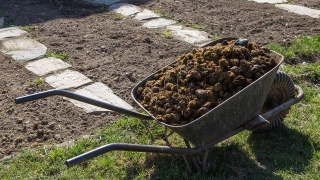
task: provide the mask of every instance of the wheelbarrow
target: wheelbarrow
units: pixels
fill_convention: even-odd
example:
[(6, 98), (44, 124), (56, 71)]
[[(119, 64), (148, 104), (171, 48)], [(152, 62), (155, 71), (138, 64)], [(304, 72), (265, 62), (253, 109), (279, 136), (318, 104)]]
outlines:
[[(275, 52), (271, 53), (276, 58), (277, 66), (252, 83), (225, 101), (197, 119), (187, 124), (181, 125), (169, 125), (158, 120), (137, 101), (137, 89), (145, 84), (145, 82), (153, 78), (160, 70), (155, 72), (140, 82), (132, 89), (131, 94), (134, 101), (148, 114), (144, 114), (112, 105), (103, 101), (93, 99), (71, 92), (64, 90), (51, 90), (16, 98), (14, 102), (19, 103), (30, 101), (55, 95), (63, 96), (83, 102), (127, 115), (136, 117), (142, 120), (155, 120), (165, 127), (165, 140), (169, 146), (146, 145), (122, 143), (113, 143), (105, 145), (67, 160), (66, 165), (70, 167), (105, 153), (116, 150), (123, 151), (148, 152), (171, 154), (188, 155), (192, 155), (191, 159), (197, 170), (206, 169), (209, 148), (218, 143), (244, 130), (255, 131), (264, 131), (273, 129), (281, 124), (290, 107), (299, 101), (303, 98), (303, 90), (298, 86), (294, 84), (290, 76), (282, 72), (278, 72), (280, 65), (283, 61), (283, 56)], [(173, 133), (176, 133), (182, 137), (186, 145), (186, 148), (171, 147), (167, 137)], [(203, 46), (212, 46), (225, 40), (234, 40), (237, 38), (224, 38), (209, 43)], [(194, 157), (203, 153), (204, 153), (201, 163)], [(170, 134), (167, 130), (171, 130)]]

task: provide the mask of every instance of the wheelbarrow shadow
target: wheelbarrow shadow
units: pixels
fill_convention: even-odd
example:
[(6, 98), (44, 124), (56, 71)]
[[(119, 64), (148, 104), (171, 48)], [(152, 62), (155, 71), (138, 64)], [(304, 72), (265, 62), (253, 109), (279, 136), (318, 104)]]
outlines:
[[(265, 133), (251, 133), (247, 140), (252, 153), (251, 155), (244, 151), (239, 145), (232, 142), (226, 146), (221, 147), (215, 146), (210, 149), (208, 159), (209, 167), (207, 172), (191, 172), (187, 170), (183, 156), (152, 153), (147, 153), (147, 155), (144, 166), (146, 174), (146, 179), (284, 179), (280, 176), (275, 174), (275, 171), (282, 170), (289, 170), (300, 175), (308, 165), (313, 153), (313, 147), (318, 147), (310, 142), (309, 137), (301, 133), (296, 130), (287, 128), (283, 126), (273, 131)], [(133, 169), (129, 167), (127, 170), (127, 177), (124, 179), (131, 179), (138, 176), (137, 172)], [(190, 159), (188, 157), (190, 165), (193, 166)]]
[[(246, 153), (242, 151), (238, 144), (232, 144), (225, 147), (214, 147), (210, 149), (208, 161), (209, 165), (207, 172), (200, 171), (200, 172), (195, 171), (191, 172), (186, 168), (185, 162), (182, 156), (176, 155), (171, 155), (151, 153), (147, 153), (147, 155), (144, 167), (146, 172), (146, 176), (145, 179), (276, 179), (283, 179), (268, 169), (266, 169), (262, 166), (258, 165), (248, 157)], [(137, 172), (132, 168), (129, 167), (127, 170), (127, 177), (124, 179), (133, 179), (138, 176)], [(190, 165), (192, 166), (190, 158), (188, 158), (190, 161)]]
[(248, 139), (248, 143), (250, 144), (252, 151), (255, 155), (259, 163), (272, 171), (281, 170), (290, 170), (298, 174), (303, 172), (306, 166), (308, 166), (309, 162), (313, 155), (314, 147), (317, 147), (310, 139), (309, 137), (294, 129), (292, 129), (282, 126), (274, 130), (266, 133), (251, 133)]

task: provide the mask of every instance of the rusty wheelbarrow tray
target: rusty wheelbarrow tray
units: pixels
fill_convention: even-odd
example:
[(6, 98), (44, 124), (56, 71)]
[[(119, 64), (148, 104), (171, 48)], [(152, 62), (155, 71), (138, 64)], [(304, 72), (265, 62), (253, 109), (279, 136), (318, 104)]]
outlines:
[[(179, 126), (172, 126), (159, 121), (138, 102), (136, 92), (139, 87), (143, 86), (145, 82), (153, 78), (154, 75), (160, 71), (155, 72), (140, 82), (132, 89), (131, 94), (135, 102), (148, 113), (148, 115), (142, 114), (137, 112), (112, 105), (102, 101), (93, 99), (63, 90), (51, 90), (16, 98), (16, 103), (20, 103), (55, 95), (59, 95), (87, 103), (93, 105), (145, 120), (156, 120), (165, 127), (180, 135), (185, 141), (187, 148), (179, 148), (167, 146), (146, 145), (121, 143), (113, 143), (105, 145), (75, 157), (67, 160), (65, 164), (69, 167), (80, 163), (110, 151), (118, 150), (142, 152), (149, 152), (186, 155), (195, 155), (204, 152), (207, 154), (209, 148), (214, 145), (246, 129), (252, 131), (269, 123), (267, 119), (274, 117), (285, 111), (303, 98), (303, 90), (298, 86), (292, 84), (294, 96), (286, 99), (276, 106), (260, 114), (266, 100), (269, 92), (275, 80), (278, 76), (277, 72), (283, 60), (283, 56), (273, 51), (272, 55), (276, 58), (277, 66), (249, 85), (216, 107), (197, 119), (187, 124)], [(234, 40), (237, 38), (224, 38), (212, 42), (204, 46), (211, 46), (226, 40)], [(202, 164), (206, 164), (207, 155), (204, 156)], [(192, 159), (198, 170), (199, 167), (193, 158)], [(279, 77), (284, 80), (283, 73)], [(195, 146), (191, 147), (190, 143)]]

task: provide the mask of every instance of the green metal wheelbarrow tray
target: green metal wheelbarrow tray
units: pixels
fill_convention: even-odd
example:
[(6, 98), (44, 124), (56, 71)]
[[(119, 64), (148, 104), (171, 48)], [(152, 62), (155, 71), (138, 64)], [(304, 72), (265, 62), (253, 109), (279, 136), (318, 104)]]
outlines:
[[(148, 115), (137, 112), (112, 105), (103, 101), (93, 99), (63, 90), (51, 90), (16, 98), (16, 103), (20, 103), (30, 101), (55, 95), (59, 95), (124, 114), (136, 117), (142, 120), (155, 120), (166, 128), (165, 130), (169, 129), (183, 138), (186, 144), (186, 148), (181, 148), (166, 146), (148, 145), (121, 143), (113, 143), (105, 145), (70, 159), (66, 160), (66, 165), (70, 167), (105, 153), (116, 150), (125, 151), (148, 152), (187, 155), (197, 155), (204, 152), (205, 154), (202, 164), (204, 169), (207, 159), (208, 149), (214, 145), (244, 130), (257, 131), (269, 130), (281, 124), (290, 107), (299, 101), (303, 98), (303, 91), (299, 86), (295, 85), (289, 76), (282, 72), (277, 72), (283, 60), (283, 56), (275, 52), (271, 53), (276, 58), (277, 66), (252, 83), (219, 105), (197, 119), (187, 124), (178, 126), (174, 126), (166, 124), (158, 120), (137, 101), (137, 89), (142, 86), (156, 74), (159, 70), (143, 80), (132, 89), (131, 94), (134, 100)], [(224, 38), (209, 43), (204, 46), (211, 46), (226, 40), (234, 40), (238, 38)], [(192, 158), (194, 164), (199, 169), (198, 163)], [(191, 147), (190, 143), (194, 144)]]

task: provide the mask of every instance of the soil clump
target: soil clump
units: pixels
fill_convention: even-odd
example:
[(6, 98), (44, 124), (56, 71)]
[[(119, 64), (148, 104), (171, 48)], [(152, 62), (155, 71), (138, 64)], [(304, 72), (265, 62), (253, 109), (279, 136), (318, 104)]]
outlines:
[(277, 64), (270, 50), (259, 45), (254, 42), (250, 42), (246, 39), (242, 40), (224, 41), (215, 45), (193, 50), (193, 51), (178, 58), (177, 62), (164, 68), (153, 76), (153, 79), (148, 81), (141, 87), (137, 88), (138, 101), (159, 120), (170, 125), (181, 125), (186, 124), (200, 117), (226, 100), (262, 76), (276, 66)]

